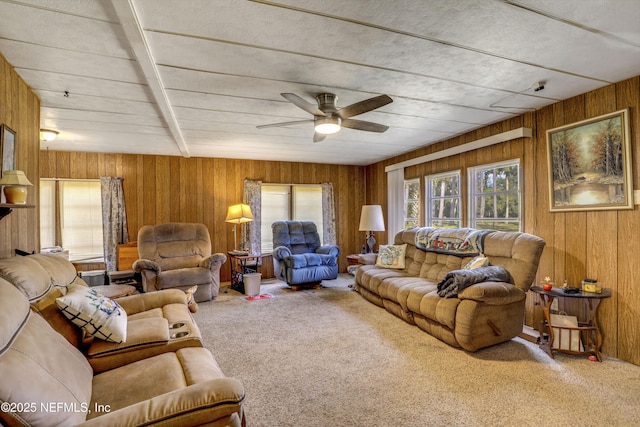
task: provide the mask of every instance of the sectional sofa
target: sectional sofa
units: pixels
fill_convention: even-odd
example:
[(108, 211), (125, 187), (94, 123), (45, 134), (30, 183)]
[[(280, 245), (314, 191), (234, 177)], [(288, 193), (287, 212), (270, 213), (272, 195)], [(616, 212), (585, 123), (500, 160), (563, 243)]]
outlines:
[[(379, 256), (368, 254), (359, 256), (361, 265), (356, 272), (356, 290), (366, 299), (454, 347), (460, 347), (470, 352), (512, 339), (523, 331), (526, 293), (535, 280), (538, 264), (545, 242), (540, 238), (527, 233), (491, 231), (468, 229), (442, 229), (425, 227), (401, 231), (395, 235), (393, 246), (382, 246)], [(464, 269), (479, 261), (488, 265), (475, 270)]]
[[(243, 406), (245, 395), (242, 383), (235, 379), (225, 377), (211, 353), (202, 347), (200, 332), (188, 309), (185, 292), (174, 290), (134, 295), (100, 303), (98, 314), (121, 315), (127, 335), (124, 340), (110, 333), (104, 340), (92, 337), (62, 314), (61, 307), (74, 304), (67, 298), (76, 293), (96, 297), (77, 274), (71, 263), (57, 255), (38, 254), (0, 260), (0, 406), (0, 422), (7, 426), (44, 425), (96, 425), (113, 426), (188, 425), (237, 426), (245, 425)], [(93, 328), (96, 337), (105, 332), (106, 327)], [(72, 320), (82, 319), (82, 313)]]

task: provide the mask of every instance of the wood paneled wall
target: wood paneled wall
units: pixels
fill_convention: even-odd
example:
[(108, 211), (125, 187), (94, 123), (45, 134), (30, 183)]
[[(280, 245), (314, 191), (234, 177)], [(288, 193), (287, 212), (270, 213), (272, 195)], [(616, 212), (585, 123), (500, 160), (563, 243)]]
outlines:
[[(232, 226), (224, 221), (228, 205), (243, 202), (244, 178), (259, 180), (268, 183), (317, 184), (323, 182), (333, 182), (336, 207), (337, 242), (341, 249), (340, 270), (345, 271), (347, 266), (346, 257), (349, 253), (358, 252), (364, 241), (364, 233), (357, 232), (361, 207), (365, 200), (365, 167), (349, 166), (207, 158), (186, 158), (165, 156), (110, 154), (52, 151), (40, 151), (40, 177), (45, 178), (98, 178), (102, 176), (119, 176), (124, 178), (123, 182), (130, 240), (135, 240), (139, 229), (144, 225), (171, 222), (202, 222), (209, 228), (212, 238), (213, 251), (225, 253), (233, 248)], [(221, 271), (221, 281), (229, 281), (228, 261)]]
[[(405, 177), (409, 179), (435, 173), (461, 169), (464, 178), (468, 167), (511, 159), (520, 158), (524, 179), (524, 231), (540, 236), (546, 241), (538, 272), (538, 281), (546, 275), (561, 283), (565, 278), (570, 285), (578, 286), (584, 277), (597, 278), (605, 287), (613, 289), (613, 297), (602, 302), (599, 311), (600, 325), (604, 336), (603, 353), (640, 365), (640, 323), (637, 319), (640, 309), (640, 217), (638, 204), (631, 210), (593, 211), (562, 213), (549, 212), (546, 140), (546, 130), (630, 107), (631, 141), (634, 189), (640, 189), (640, 76), (617, 83), (484, 128), (367, 167), (367, 203), (386, 205), (386, 166), (524, 126), (533, 129), (533, 138), (522, 138), (431, 162), (405, 168)], [(542, 316), (535, 295), (528, 295), (526, 324), (536, 327)], [(463, 179), (463, 194), (466, 194), (466, 179)], [(467, 216), (465, 199), (462, 213)]]
[[(27, 177), (33, 184), (29, 189), (27, 204), (36, 205), (39, 197), (38, 161), (39, 143), (40, 99), (17, 74), (12, 66), (0, 54), (0, 123), (4, 124), (16, 132), (16, 152), (15, 165), (16, 169), (24, 171)], [(39, 214), (38, 209), (14, 209), (12, 213), (0, 220), (0, 258), (15, 256), (15, 249), (31, 252), (39, 249)]]

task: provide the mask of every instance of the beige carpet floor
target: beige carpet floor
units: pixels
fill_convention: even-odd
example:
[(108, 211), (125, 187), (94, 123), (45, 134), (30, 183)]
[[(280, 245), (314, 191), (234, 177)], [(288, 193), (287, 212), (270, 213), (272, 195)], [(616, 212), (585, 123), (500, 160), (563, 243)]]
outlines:
[(243, 381), (246, 393), (246, 410), (248, 426), (640, 426), (640, 367), (612, 358), (605, 358), (604, 363), (590, 362), (585, 356), (557, 355), (553, 360), (534, 344), (518, 338), (474, 353), (453, 348), (365, 300), (347, 285), (353, 283), (353, 276), (341, 275), (336, 281), (323, 281), (324, 288), (292, 291), (281, 281), (263, 282), (260, 291), (274, 295), (272, 299), (249, 301), (233, 290), (224, 289), (215, 302), (200, 303), (195, 317), (201, 329), (206, 347), (210, 349), (226, 375)]

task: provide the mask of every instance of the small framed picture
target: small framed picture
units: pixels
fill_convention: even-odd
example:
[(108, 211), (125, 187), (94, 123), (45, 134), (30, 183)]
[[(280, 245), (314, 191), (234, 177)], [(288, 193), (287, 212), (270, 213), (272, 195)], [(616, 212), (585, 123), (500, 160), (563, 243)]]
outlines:
[(632, 181), (629, 118), (628, 109), (615, 112), (546, 131), (549, 181), (550, 212), (570, 211), (633, 209), (633, 185)]
[(3, 173), (7, 170), (15, 170), (15, 155), (16, 133), (6, 125), (2, 125), (1, 129), (0, 140), (0, 150), (2, 154), (2, 167), (0, 171)]

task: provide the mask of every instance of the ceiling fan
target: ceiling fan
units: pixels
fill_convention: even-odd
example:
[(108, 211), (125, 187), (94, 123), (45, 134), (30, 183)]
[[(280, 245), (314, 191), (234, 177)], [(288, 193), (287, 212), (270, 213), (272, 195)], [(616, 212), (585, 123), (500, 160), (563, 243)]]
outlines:
[(258, 128), (279, 127), (312, 122), (315, 124), (314, 142), (319, 142), (325, 139), (326, 135), (336, 133), (343, 127), (359, 130), (382, 133), (388, 129), (388, 126), (366, 121), (351, 119), (351, 117), (379, 108), (394, 101), (388, 95), (382, 95), (361, 101), (339, 109), (336, 104), (338, 97), (330, 93), (321, 93), (316, 96), (317, 106), (313, 105), (297, 95), (290, 93), (282, 93), (281, 95), (290, 102), (313, 115), (313, 119), (302, 120), (256, 126)]

